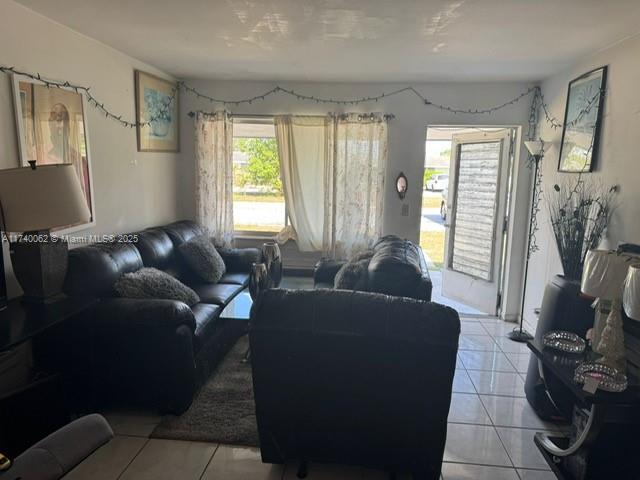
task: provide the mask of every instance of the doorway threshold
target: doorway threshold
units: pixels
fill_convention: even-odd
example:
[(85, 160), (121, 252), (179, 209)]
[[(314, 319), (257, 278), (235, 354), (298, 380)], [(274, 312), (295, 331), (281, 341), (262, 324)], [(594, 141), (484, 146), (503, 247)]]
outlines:
[(462, 303), (448, 298), (442, 295), (442, 272), (438, 270), (434, 271), (429, 271), (433, 286), (432, 295), (432, 301), (444, 305), (448, 306), (456, 310), (461, 316), (472, 317), (493, 317), (493, 316)]

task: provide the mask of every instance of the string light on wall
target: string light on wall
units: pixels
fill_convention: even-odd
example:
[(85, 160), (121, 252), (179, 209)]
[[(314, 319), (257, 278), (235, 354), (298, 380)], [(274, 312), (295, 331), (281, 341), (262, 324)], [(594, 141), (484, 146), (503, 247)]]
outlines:
[(37, 73), (31, 73), (18, 70), (13, 67), (7, 67), (0, 64), (0, 71), (3, 73), (19, 75), (40, 82), (48, 88), (57, 88), (74, 90), (77, 93), (84, 93), (89, 104), (100, 111), (105, 117), (115, 121), (124, 127), (131, 128), (149, 126), (156, 120), (164, 117), (171, 107), (178, 91), (178, 87), (172, 90), (172, 93), (155, 116), (151, 116), (146, 122), (133, 122), (125, 120), (122, 115), (118, 115), (112, 112), (92, 94), (89, 87), (75, 84), (68, 81), (59, 81), (46, 78)]
[[(140, 126), (149, 126), (171, 108), (179, 90), (192, 95), (199, 99), (225, 106), (238, 106), (255, 102), (277, 94), (282, 94), (292, 96), (301, 101), (313, 101), (317, 103), (345, 106), (352, 106), (379, 101), (386, 98), (406, 93), (410, 93), (419, 99), (423, 105), (449, 113), (467, 115), (484, 115), (491, 114), (520, 102), (524, 98), (533, 94), (530, 117), (529, 139), (534, 139), (538, 121), (538, 109), (543, 111), (545, 120), (552, 128), (556, 129), (565, 126), (552, 115), (539, 86), (531, 87), (515, 97), (503, 103), (489, 107), (481, 108), (460, 108), (434, 102), (420, 92), (413, 86), (409, 86), (372, 96), (366, 96), (348, 99), (336, 99), (304, 94), (292, 89), (276, 86), (260, 94), (245, 98), (237, 99), (225, 99), (213, 97), (205, 94), (182, 81), (178, 81), (170, 96), (167, 100), (162, 111), (143, 122), (130, 121), (123, 119), (123, 115), (119, 115), (111, 111), (91, 93), (90, 88), (67, 81), (51, 80), (37, 73), (32, 73), (18, 70), (13, 67), (0, 65), (0, 71), (4, 73), (20, 75), (42, 83), (49, 88), (65, 88), (84, 93), (87, 97), (89, 104), (100, 111), (105, 117), (116, 121), (124, 127), (134, 128)], [(577, 123), (597, 104), (600, 97), (605, 92), (598, 92), (571, 122), (567, 122), (566, 126), (572, 126)], [(532, 128), (532, 121), (535, 117), (536, 124)]]

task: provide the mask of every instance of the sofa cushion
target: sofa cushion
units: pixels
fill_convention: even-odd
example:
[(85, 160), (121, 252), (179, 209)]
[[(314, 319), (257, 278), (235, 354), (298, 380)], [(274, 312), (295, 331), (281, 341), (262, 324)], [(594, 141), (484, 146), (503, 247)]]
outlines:
[(226, 272), (221, 278), (218, 283), (227, 284), (233, 284), (237, 285), (248, 286), (249, 282), (249, 273), (233, 272)]
[(366, 288), (368, 271), (367, 271), (370, 260), (367, 258), (348, 262), (343, 265), (335, 276), (334, 285), (335, 289), (360, 290), (365, 290)]
[(144, 266), (157, 268), (163, 270), (167, 268), (173, 263), (175, 255), (175, 251), (173, 243), (165, 231), (159, 228), (152, 228), (136, 233), (137, 239), (135, 246), (139, 251), (143, 261)]
[(245, 288), (241, 285), (233, 284), (220, 284), (200, 283), (190, 285), (200, 298), (201, 302), (211, 304), (219, 305), (223, 306), (229, 303), (233, 297), (234, 297)]
[(180, 301), (192, 306), (199, 302), (199, 297), (193, 290), (172, 276), (158, 269), (145, 267), (135, 272), (125, 274), (115, 283), (114, 288), (119, 295), (126, 298), (144, 298), (167, 299)]
[(160, 228), (166, 232), (171, 239), (175, 247), (179, 247), (183, 243), (196, 236), (205, 234), (200, 225), (192, 221), (184, 220), (182, 221), (175, 222)]
[(212, 334), (222, 309), (221, 306), (203, 303), (197, 303), (192, 308), (196, 324), (194, 335), (195, 350), (199, 350), (202, 346)]
[(136, 271), (143, 267), (143, 261), (137, 248), (131, 243), (109, 243), (107, 244), (92, 244), (87, 246), (71, 249), (68, 258), (68, 267), (64, 287), (65, 294), (79, 296), (88, 295), (102, 297), (116, 296), (112, 286), (123, 274)]
[(217, 283), (226, 271), (225, 263), (209, 238), (204, 235), (200, 235), (192, 238), (179, 246), (178, 250), (185, 262), (196, 275), (202, 280), (209, 283)]

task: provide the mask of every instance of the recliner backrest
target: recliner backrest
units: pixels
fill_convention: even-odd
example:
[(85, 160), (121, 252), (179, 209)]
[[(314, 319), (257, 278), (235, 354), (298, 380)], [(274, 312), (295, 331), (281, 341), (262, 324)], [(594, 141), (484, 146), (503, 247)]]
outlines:
[(374, 254), (369, 262), (368, 271), (368, 290), (389, 295), (404, 296), (424, 299), (422, 282), (423, 270), (420, 257), (422, 254), (414, 244), (407, 240), (402, 239), (393, 235), (381, 238), (374, 246)]
[(256, 412), (264, 461), (303, 459), (370, 465), (385, 468), (400, 466), (439, 474), (445, 440), (460, 325), (457, 313), (449, 307), (408, 298), (342, 290), (265, 290), (251, 309), (250, 338)]

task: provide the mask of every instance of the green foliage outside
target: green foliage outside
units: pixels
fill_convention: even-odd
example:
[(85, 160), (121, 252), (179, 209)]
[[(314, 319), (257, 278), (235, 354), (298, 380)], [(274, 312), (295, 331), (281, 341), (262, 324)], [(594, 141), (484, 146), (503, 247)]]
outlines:
[(433, 175), (446, 173), (445, 171), (426, 168), (424, 171), (424, 178), (423, 182), (426, 187), (426, 185), (427, 181), (430, 180)]
[(236, 138), (234, 141), (234, 149), (244, 153), (248, 155), (248, 165), (240, 167), (236, 167), (234, 173), (234, 183), (242, 187), (247, 185), (256, 186), (268, 186), (278, 193), (282, 193), (282, 185), (280, 175), (280, 170), (276, 140), (273, 138)]
[(420, 245), (425, 251), (429, 258), (434, 263), (430, 267), (437, 271), (442, 269), (444, 261), (444, 231), (420, 231)]

